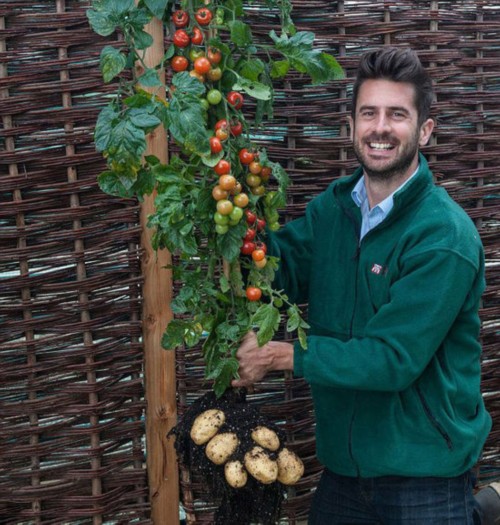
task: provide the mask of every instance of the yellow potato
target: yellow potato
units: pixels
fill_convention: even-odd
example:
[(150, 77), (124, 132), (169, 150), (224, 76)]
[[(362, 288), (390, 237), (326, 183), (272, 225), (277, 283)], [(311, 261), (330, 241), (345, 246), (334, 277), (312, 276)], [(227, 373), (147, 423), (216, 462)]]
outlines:
[(231, 487), (236, 488), (240, 488), (246, 485), (248, 477), (247, 473), (242, 463), (237, 460), (233, 460), (226, 463), (224, 467), (225, 474), (225, 478), (227, 482)]
[(218, 465), (221, 465), (226, 462), (235, 451), (239, 443), (239, 441), (236, 434), (227, 432), (228, 433), (221, 433), (217, 434), (210, 440), (206, 446), (206, 455), (212, 462)]
[(264, 484), (269, 484), (276, 481), (278, 473), (278, 467), (276, 462), (271, 459), (263, 448), (259, 446), (255, 446), (248, 452), (244, 455), (244, 463), (247, 470), (254, 478)]
[(264, 426), (258, 426), (252, 431), (251, 436), (256, 443), (262, 447), (272, 451), (276, 451), (280, 446), (280, 442), (277, 434), (272, 430)]
[(304, 472), (304, 465), (300, 458), (292, 451), (286, 448), (284, 448), (279, 452), (277, 461), (278, 469), (278, 473), (277, 480), (286, 485), (294, 485), (302, 476)]
[(225, 415), (223, 411), (216, 409), (209, 409), (198, 415), (194, 421), (190, 433), (191, 439), (198, 445), (202, 445), (208, 442), (218, 431), (225, 421)]

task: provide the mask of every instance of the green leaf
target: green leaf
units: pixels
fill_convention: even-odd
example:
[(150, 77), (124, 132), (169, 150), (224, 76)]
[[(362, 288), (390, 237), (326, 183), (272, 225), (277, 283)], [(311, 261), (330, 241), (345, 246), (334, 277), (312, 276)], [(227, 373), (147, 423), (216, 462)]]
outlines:
[(112, 34), (115, 30), (116, 25), (114, 20), (106, 13), (102, 13), (91, 9), (88, 9), (86, 12), (87, 17), (92, 28), (94, 32), (102, 36), (108, 36)]
[(175, 74), (172, 79), (172, 83), (176, 88), (174, 95), (178, 97), (178, 91), (183, 93), (188, 94), (199, 96), (203, 95), (206, 89), (204, 85), (197, 79), (191, 76), (186, 71)]
[(233, 43), (239, 47), (244, 47), (252, 43), (252, 35), (251, 31), (250, 26), (246, 24), (240, 20), (235, 20), (229, 23), (230, 31), (230, 38)]
[(156, 180), (151, 171), (152, 170), (141, 168), (137, 174), (137, 178), (132, 188), (132, 192), (140, 198), (145, 195), (150, 195), (153, 191), (155, 187)]
[(153, 68), (147, 68), (143, 74), (136, 80), (141, 86), (148, 87), (158, 87), (163, 85), (158, 75), (158, 72)]
[(217, 236), (216, 243), (218, 253), (229, 262), (234, 261), (239, 256), (242, 243), (242, 239), (246, 230), (246, 226), (242, 220), (238, 225), (230, 227), (227, 233)]
[(284, 33), (279, 38), (273, 29), (269, 35), (275, 43), (276, 49), (285, 56), (292, 66), (298, 71), (302, 73), (307, 73), (311, 78), (313, 84), (317, 84), (345, 77), (344, 73), (334, 57), (312, 47), (315, 37), (314, 33), (306, 31), (298, 32), (290, 38)]
[(219, 280), (220, 288), (223, 293), (227, 293), (231, 288), (228, 280), (224, 275), (222, 275)]
[(261, 100), (267, 100), (271, 99), (272, 91), (270, 87), (262, 83), (255, 81), (249, 80), (240, 76), (238, 76), (237, 82), (233, 86), (233, 90), (246, 92), (250, 96), (256, 99)]
[(145, 129), (154, 128), (162, 122), (156, 116), (145, 113), (138, 113), (140, 114), (135, 114), (130, 117), (131, 123), (137, 127)]
[(109, 82), (124, 70), (126, 62), (126, 56), (118, 51), (118, 50), (111, 46), (105, 46), (102, 50), (100, 56), (100, 68), (105, 84)]
[(209, 167), (213, 167), (224, 157), (225, 153), (226, 152), (222, 151), (220, 152), (215, 154), (211, 154), (207, 156), (203, 156), (202, 159), (203, 164)]
[(186, 323), (184, 321), (175, 319), (170, 321), (165, 332), (162, 337), (161, 344), (162, 348), (169, 350), (174, 349), (182, 345), (184, 341), (184, 332), (186, 327)]
[(134, 31), (134, 43), (136, 48), (140, 50), (145, 49), (149, 47), (153, 44), (153, 39), (152, 35), (148, 33), (141, 29)]
[(257, 338), (259, 346), (262, 346), (272, 339), (274, 333), (278, 330), (281, 318), (279, 310), (270, 303), (260, 306), (253, 316), (251, 321), (254, 326), (258, 327)]
[(111, 132), (113, 125), (113, 121), (118, 118), (119, 118), (120, 114), (114, 103), (111, 103), (103, 108), (99, 114), (98, 117), (95, 128), (94, 137), (95, 144), (97, 151), (101, 152), (107, 149), (110, 139)]
[(152, 14), (157, 18), (161, 20), (162, 19), (168, 4), (169, 4), (170, 0), (144, 0), (145, 4)]
[(254, 81), (258, 81), (261, 74), (264, 72), (265, 68), (263, 61), (257, 58), (253, 58), (250, 60), (245, 60), (239, 63), (238, 72), (241, 76), (249, 80)]
[(108, 148), (114, 150), (116, 159), (126, 161), (131, 158), (134, 159), (140, 158), (146, 148), (145, 134), (143, 130), (135, 126), (128, 119), (123, 119), (111, 128), (110, 138)]
[(285, 77), (288, 72), (290, 68), (290, 62), (287, 60), (282, 60), (278, 61), (273, 61), (271, 66), (271, 70), (270, 74), (273, 79), (279, 79)]
[(293, 332), (293, 331), (298, 329), (301, 321), (300, 314), (297, 307), (294, 305), (290, 307), (289, 307), (287, 311), (288, 318), (287, 322), (286, 329), (289, 332)]
[(105, 193), (123, 198), (129, 198), (133, 196), (132, 187), (135, 181), (135, 176), (120, 174), (113, 171), (103, 171), (98, 177), (98, 184), (101, 190)]
[(299, 341), (301, 346), (305, 351), (307, 348), (307, 338), (306, 333), (302, 327), (299, 327), (298, 329), (298, 333)]
[(214, 371), (210, 375), (207, 379), (214, 379), (214, 387), (213, 387), (216, 397), (221, 397), (227, 388), (229, 388), (232, 379), (237, 377), (237, 373), (239, 366), (239, 362), (235, 357), (230, 357), (222, 360)]

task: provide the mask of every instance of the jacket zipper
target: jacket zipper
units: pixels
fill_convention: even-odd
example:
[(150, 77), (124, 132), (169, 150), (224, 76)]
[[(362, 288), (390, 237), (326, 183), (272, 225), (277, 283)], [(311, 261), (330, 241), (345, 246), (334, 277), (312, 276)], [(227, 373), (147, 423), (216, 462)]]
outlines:
[[(353, 257), (356, 266), (355, 269), (354, 297), (354, 304), (351, 316), (351, 320), (349, 330), (349, 338), (352, 339), (353, 335), (353, 327), (357, 300), (358, 288), (358, 278), (361, 240), (360, 239), (360, 226), (354, 215), (344, 204), (340, 199), (336, 199), (345, 214), (352, 224), (356, 241), (356, 251)], [(356, 469), (357, 475), (359, 478), (361, 475), (359, 466), (354, 457), (352, 440), (354, 423), (356, 411), (356, 407), (358, 394), (355, 392), (353, 403), (353, 409), (350, 421), (348, 435), (348, 449), (351, 460)]]
[(431, 410), (424, 397), (419, 386), (416, 386), (416, 390), (421, 403), (425, 413), (431, 424), (439, 433), (445, 441), (449, 450), (453, 450), (453, 443), (449, 435), (436, 418)]

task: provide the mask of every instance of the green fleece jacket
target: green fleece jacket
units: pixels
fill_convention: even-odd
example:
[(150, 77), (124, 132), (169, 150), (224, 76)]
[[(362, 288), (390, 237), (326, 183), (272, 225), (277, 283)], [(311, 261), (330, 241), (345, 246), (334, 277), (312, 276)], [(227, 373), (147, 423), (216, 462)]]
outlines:
[(309, 203), (304, 217), (291, 222), (269, 238), (272, 253), (282, 259), (275, 284), (286, 291), (294, 302), (308, 304), (308, 350), (294, 348), (294, 374), (305, 378), (310, 385), (315, 408), (317, 456), (324, 465), (338, 474), (367, 477), (394, 475), (451, 477), (463, 473), (477, 462), (491, 425), (480, 391), (479, 303), (484, 287), (484, 255), (478, 232), (466, 213), (440, 188), (434, 184), (425, 158), (420, 154), (420, 167), (417, 175), (394, 195), (394, 206), (386, 219), (359, 241), (361, 214), (350, 194), (363, 172), (360, 168), (351, 176), (334, 181), (326, 190)]

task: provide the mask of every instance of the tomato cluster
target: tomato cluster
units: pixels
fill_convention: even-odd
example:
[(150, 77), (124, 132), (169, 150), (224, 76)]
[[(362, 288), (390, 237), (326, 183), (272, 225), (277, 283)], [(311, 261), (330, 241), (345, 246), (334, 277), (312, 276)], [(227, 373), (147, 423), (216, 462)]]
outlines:
[[(259, 154), (259, 150), (252, 145), (249, 138), (243, 135), (245, 121), (242, 110), (245, 104), (245, 95), (233, 88), (226, 91), (228, 82), (223, 82), (226, 58), (213, 44), (211, 26), (213, 14), (208, 6), (192, 11), (178, 9), (172, 14), (172, 21), (175, 27), (172, 38), (175, 52), (170, 62), (174, 74), (185, 71), (205, 85), (205, 92), (201, 101), (207, 113), (210, 153), (215, 160), (211, 177), (215, 179), (212, 188), (214, 203), (213, 219), (216, 233), (222, 235), (228, 233), (231, 227), (238, 225), (245, 219), (247, 228), (239, 251), (257, 269), (263, 269), (268, 262), (266, 245), (260, 237), (264, 237), (266, 224), (265, 214), (271, 230), (279, 228), (277, 212), (271, 217), (267, 217), (269, 206), (257, 205), (259, 199), (274, 194), (266, 188), (272, 174), (271, 164)], [(249, 301), (259, 301), (263, 290), (256, 286), (247, 286), (246, 294)]]

